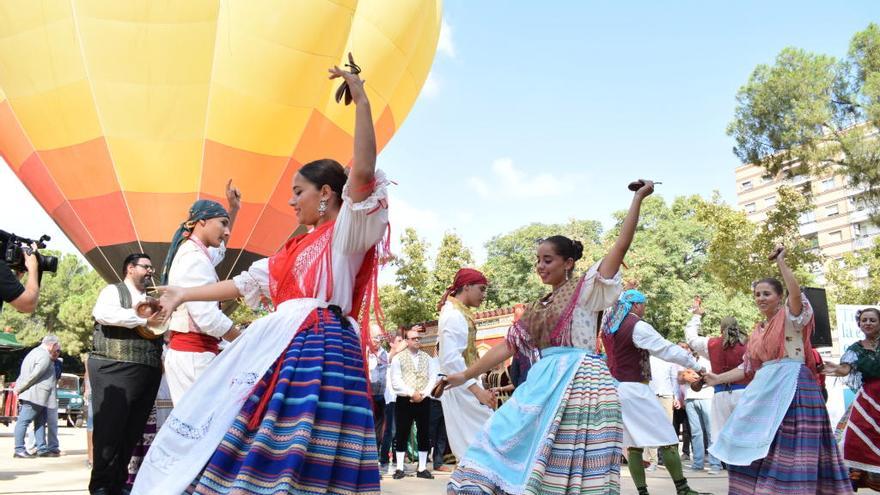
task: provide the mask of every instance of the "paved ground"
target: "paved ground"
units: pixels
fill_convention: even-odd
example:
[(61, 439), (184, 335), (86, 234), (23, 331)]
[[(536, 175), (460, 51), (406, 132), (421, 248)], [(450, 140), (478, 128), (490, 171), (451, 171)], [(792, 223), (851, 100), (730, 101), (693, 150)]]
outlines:
[[(59, 427), (59, 440), (64, 454), (58, 458), (13, 459), (13, 428), (0, 425), (0, 495), (50, 494), (69, 495), (87, 494), (88, 471), (86, 451), (85, 430), (80, 428)], [(389, 475), (383, 478), (382, 493), (392, 495), (441, 495), (445, 493), (445, 485), (449, 475), (445, 473), (435, 473), (435, 480), (426, 480), (410, 477), (394, 481)], [(689, 476), (692, 488), (719, 495), (727, 493), (727, 479), (725, 475), (712, 476), (702, 473)], [(650, 474), (648, 484), (652, 494), (674, 494), (674, 487), (664, 470), (661, 468)], [(623, 495), (635, 495), (636, 492), (625, 470), (621, 482)]]

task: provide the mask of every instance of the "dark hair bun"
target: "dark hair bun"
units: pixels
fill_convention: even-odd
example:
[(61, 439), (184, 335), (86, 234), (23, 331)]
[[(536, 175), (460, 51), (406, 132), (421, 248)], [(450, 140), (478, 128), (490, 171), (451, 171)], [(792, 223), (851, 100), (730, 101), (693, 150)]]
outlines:
[(572, 254), (573, 254), (572, 258), (576, 261), (583, 257), (583, 245), (580, 241), (576, 240), (572, 240)]

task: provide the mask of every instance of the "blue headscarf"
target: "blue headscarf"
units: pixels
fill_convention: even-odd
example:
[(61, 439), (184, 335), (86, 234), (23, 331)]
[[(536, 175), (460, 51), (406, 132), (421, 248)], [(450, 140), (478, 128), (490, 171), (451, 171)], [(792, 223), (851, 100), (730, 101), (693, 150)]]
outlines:
[(638, 290), (630, 289), (621, 294), (618, 300), (610, 311), (606, 312), (602, 324), (602, 331), (608, 334), (614, 334), (619, 328), (625, 317), (629, 314), (631, 309), (634, 304), (646, 302), (646, 296)]
[(162, 284), (167, 285), (170, 268), (176, 254), (181, 244), (190, 237), (197, 221), (220, 217), (229, 217), (229, 213), (220, 203), (210, 200), (202, 199), (197, 201), (189, 208), (189, 218), (179, 226), (172, 239), (170, 247), (164, 263), (162, 279)]

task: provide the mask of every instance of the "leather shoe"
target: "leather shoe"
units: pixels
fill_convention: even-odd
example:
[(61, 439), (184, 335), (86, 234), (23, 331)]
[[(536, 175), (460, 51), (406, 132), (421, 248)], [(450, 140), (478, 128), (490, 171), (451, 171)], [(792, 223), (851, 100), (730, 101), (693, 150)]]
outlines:
[(428, 479), (434, 479), (434, 476), (426, 469), (421, 471), (417, 472), (416, 476), (419, 478)]
[(56, 452), (48, 451), (46, 452), (41, 452), (37, 454), (37, 457), (60, 457), (60, 453)]
[(401, 479), (405, 477), (405, 475), (404, 471), (400, 470), (396, 470), (393, 475), (393, 479)]
[(15, 452), (13, 456), (15, 458), (31, 459), (36, 457), (35, 455), (25, 452)]

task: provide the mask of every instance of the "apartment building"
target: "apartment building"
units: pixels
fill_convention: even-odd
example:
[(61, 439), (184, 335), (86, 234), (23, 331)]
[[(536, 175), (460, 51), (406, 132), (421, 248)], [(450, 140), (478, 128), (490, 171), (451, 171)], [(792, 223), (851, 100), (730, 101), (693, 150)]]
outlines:
[[(742, 165), (735, 170), (737, 199), (738, 207), (746, 213), (748, 218), (756, 223), (764, 221), (777, 200), (777, 190), (780, 185), (787, 185), (812, 196), (813, 210), (806, 213), (800, 218), (800, 233), (827, 260), (839, 259), (845, 254), (871, 246), (876, 236), (880, 235), (880, 229), (869, 221), (870, 209), (861, 196), (864, 190), (850, 185), (846, 177), (834, 175), (834, 168), (829, 166), (825, 175), (788, 177), (784, 170), (774, 178), (764, 168), (753, 165)], [(821, 266), (813, 270), (820, 283), (824, 282), (824, 274)], [(867, 275), (856, 272), (856, 277), (861, 278)]]

